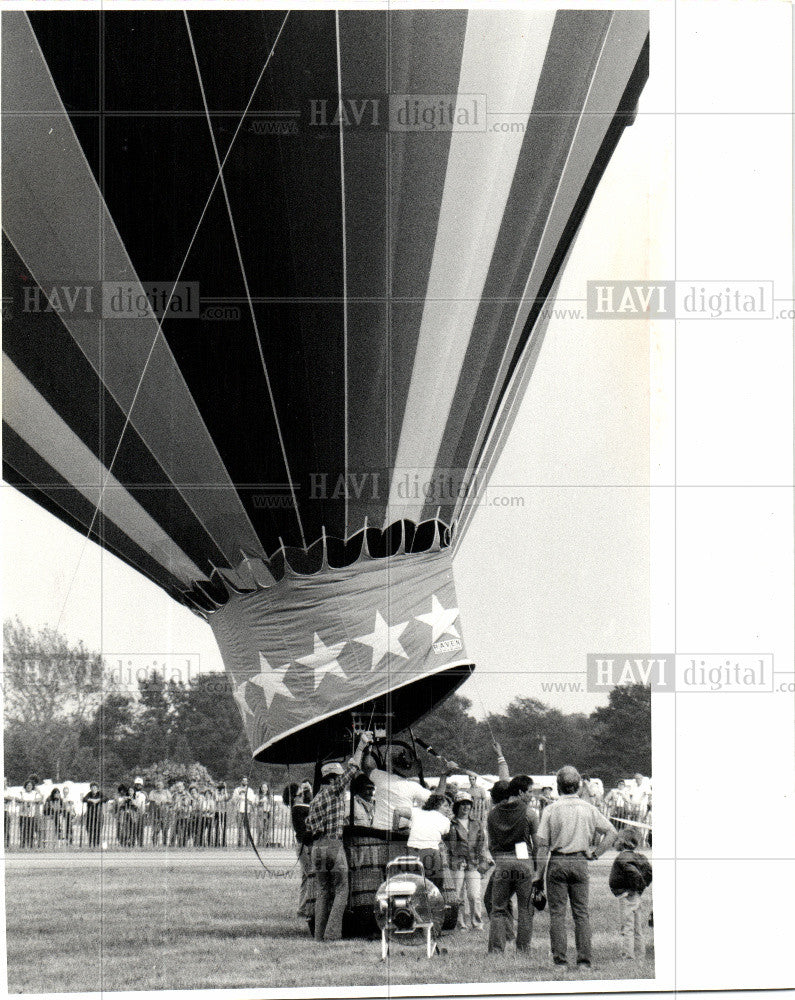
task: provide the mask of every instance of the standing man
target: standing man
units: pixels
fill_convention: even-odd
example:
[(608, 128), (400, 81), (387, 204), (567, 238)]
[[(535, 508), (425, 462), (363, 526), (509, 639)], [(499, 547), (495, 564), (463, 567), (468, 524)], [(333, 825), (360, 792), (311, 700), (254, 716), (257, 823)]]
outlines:
[(367, 754), (364, 760), (363, 767), (374, 787), (374, 816), (372, 826), (380, 830), (391, 830), (408, 829), (409, 822), (406, 818), (412, 807), (423, 807), (432, 794), (445, 795), (448, 776), (461, 769), (457, 763), (438, 758), (444, 771), (435, 789), (428, 788), (403, 774), (416, 763), (406, 750), (398, 746), (391, 746), (387, 749), (386, 770), (379, 769), (373, 755)]
[(132, 823), (133, 829), (132, 846), (143, 846), (145, 817), (147, 808), (148, 798), (144, 788), (144, 782), (142, 777), (135, 776), (131, 798), (132, 804), (135, 810)]
[(88, 838), (89, 847), (99, 847), (103, 823), (103, 805), (108, 801), (108, 797), (101, 791), (98, 783), (91, 781), (89, 792), (83, 797), (84, 809), (84, 825)]
[(375, 758), (368, 754), (364, 761), (363, 767), (374, 787), (374, 810), (373, 827), (380, 830), (390, 831), (397, 828), (396, 824), (402, 823), (407, 827), (408, 823), (398, 818), (395, 810), (404, 810), (423, 806), (433, 791), (403, 774), (412, 766), (413, 761), (407, 751), (400, 747), (389, 746), (386, 752), (385, 770), (378, 768)]
[(517, 775), (508, 783), (507, 798), (495, 805), (488, 816), (487, 823), (489, 843), (495, 866), (490, 885), (492, 904), (488, 952), (500, 952), (504, 950), (507, 932), (512, 920), (510, 907), (512, 895), (517, 895), (518, 921), (516, 937), (516, 951), (529, 951), (531, 942), (533, 915), (531, 900), (533, 880), (536, 868), (536, 854), (535, 835), (538, 825), (537, 817), (529, 805), (531, 797), (532, 779), (526, 775)]
[[(485, 836), (486, 822), (488, 810), (488, 795), (485, 788), (478, 784), (478, 776), (471, 772), (468, 776), (469, 780), (469, 785), (468, 794), (472, 800), (470, 815), (470, 820), (480, 826)], [(457, 799), (461, 798), (460, 794)]]
[(631, 818), (637, 821), (645, 821), (649, 808), (651, 797), (651, 780), (640, 773), (635, 773), (633, 780), (627, 782), (627, 794), (631, 808)]
[[(575, 938), (578, 966), (591, 966), (591, 932), (588, 901), (589, 881), (588, 863), (599, 857), (613, 845), (617, 835), (616, 829), (594, 806), (579, 796), (581, 777), (575, 767), (566, 765), (556, 773), (559, 798), (543, 810), (537, 836), (539, 847), (538, 871), (542, 873), (535, 881), (542, 885), (544, 865), (548, 852), (549, 864), (546, 879), (546, 889), (550, 911), (550, 937), (554, 965), (567, 966), (566, 902), (570, 902), (575, 928)], [(596, 833), (604, 834), (596, 849), (592, 845)]]
[(149, 814), (151, 822), (152, 836), (152, 846), (159, 846), (167, 847), (169, 843), (169, 823), (171, 811), (172, 799), (171, 792), (165, 788), (165, 783), (163, 777), (158, 775), (155, 779), (155, 787), (149, 794)]
[(221, 782), (217, 786), (215, 793), (215, 807), (213, 817), (213, 835), (212, 839), (214, 847), (226, 847), (227, 825), (227, 812), (229, 800), (229, 796), (225, 782)]
[(16, 816), (18, 809), (18, 800), (16, 796), (10, 789), (8, 783), (8, 779), (4, 777), (4, 818), (5, 840), (5, 846), (7, 849), (11, 845), (13, 838), (11, 823)]
[(311, 793), (311, 785), (306, 789), (306, 782), (299, 786), (293, 782), (286, 786), (282, 794), (282, 801), (290, 810), (291, 821), (296, 839), (296, 848), (301, 874), (301, 881), (297, 915), (306, 919), (312, 916), (312, 905), (308, 898), (308, 885), (312, 870), (311, 858), (312, 836), (306, 831), (306, 821), (310, 807)]
[(64, 835), (66, 840), (69, 845), (73, 844), (73, 826), (76, 816), (76, 811), (75, 804), (70, 795), (70, 788), (68, 784), (64, 784), (62, 788), (62, 813), (64, 825)]
[(260, 787), (257, 806), (257, 812), (258, 842), (259, 846), (270, 846), (270, 820), (272, 807), (270, 790), (267, 781), (263, 781)]
[(371, 732), (364, 732), (361, 737), (355, 752), (345, 768), (338, 762), (326, 763), (321, 770), (321, 786), (310, 806), (306, 821), (306, 830), (312, 837), (311, 860), (315, 876), (316, 892), (314, 935), (316, 941), (340, 940), (342, 933), (342, 920), (348, 897), (348, 867), (342, 840), (343, 829), (347, 816), (345, 793), (353, 778), (360, 770), (363, 756), (373, 737)]
[(186, 847), (189, 833), (189, 822), (191, 807), (191, 798), (184, 785), (183, 781), (178, 780), (173, 784), (172, 804), (173, 826), (171, 836), (171, 846)]
[(232, 792), (232, 801), (236, 807), (237, 817), (237, 846), (242, 848), (246, 843), (246, 817), (250, 826), (257, 800), (257, 796), (249, 784), (249, 778), (244, 775), (240, 785)]

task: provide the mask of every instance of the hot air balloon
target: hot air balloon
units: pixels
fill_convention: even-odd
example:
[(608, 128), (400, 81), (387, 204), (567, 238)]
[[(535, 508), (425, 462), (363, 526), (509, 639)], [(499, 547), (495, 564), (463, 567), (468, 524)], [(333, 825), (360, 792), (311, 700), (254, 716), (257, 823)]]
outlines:
[(353, 727), (383, 716), (390, 734), (412, 725), (470, 676), (451, 565), (517, 411), (543, 340), (545, 314), (583, 216), (624, 128), (631, 123), (648, 71), (648, 14), (640, 11), (267, 11), (3, 13), (4, 402), (3, 476), (53, 514), (119, 557), (208, 621), (217, 639), (257, 760), (310, 761), (342, 750)]

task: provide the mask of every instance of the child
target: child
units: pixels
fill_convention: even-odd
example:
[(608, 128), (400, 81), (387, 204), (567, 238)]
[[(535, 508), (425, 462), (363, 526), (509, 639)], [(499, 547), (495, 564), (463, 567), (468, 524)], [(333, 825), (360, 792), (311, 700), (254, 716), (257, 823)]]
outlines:
[(645, 948), (641, 915), (641, 896), (646, 887), (651, 884), (652, 876), (651, 865), (646, 857), (637, 851), (639, 839), (637, 833), (630, 828), (624, 832), (619, 842), (620, 850), (613, 863), (609, 878), (609, 887), (619, 901), (620, 929), (622, 941), (622, 957), (628, 960), (639, 959), (645, 957)]

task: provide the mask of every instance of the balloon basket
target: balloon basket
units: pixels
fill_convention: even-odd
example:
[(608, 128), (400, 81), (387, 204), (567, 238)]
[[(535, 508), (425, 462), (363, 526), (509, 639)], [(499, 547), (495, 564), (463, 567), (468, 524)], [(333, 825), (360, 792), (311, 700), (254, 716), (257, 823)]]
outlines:
[[(350, 827), (344, 832), (343, 841), (349, 868), (349, 899), (343, 919), (343, 938), (380, 939), (380, 929), (374, 915), (374, 905), (377, 891), (387, 877), (387, 865), (406, 852), (406, 835), (393, 832), (388, 833), (364, 827)], [(442, 873), (444, 912), (441, 930), (447, 931), (455, 929), (458, 914), (458, 905), (452, 870), (445, 864)], [(307, 884), (307, 903), (313, 913), (316, 889), (314, 876), (310, 874)], [(312, 934), (314, 924), (313, 916), (307, 915), (307, 923)]]

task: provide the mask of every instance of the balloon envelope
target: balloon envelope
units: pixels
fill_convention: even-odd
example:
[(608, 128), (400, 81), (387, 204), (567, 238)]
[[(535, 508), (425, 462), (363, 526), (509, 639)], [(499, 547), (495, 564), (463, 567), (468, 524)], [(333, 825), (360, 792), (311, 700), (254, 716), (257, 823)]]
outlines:
[(401, 729), (423, 715), (469, 674), (450, 567), (524, 391), (543, 338), (544, 315), (583, 215), (624, 127), (630, 123), (648, 70), (648, 15), (641, 11), (463, 11), (11, 13), (3, 14), (4, 295), (11, 301), (4, 342), (4, 476), (61, 519), (97, 541), (211, 621), (255, 751), (262, 759), (308, 759), (342, 740), (356, 706), (387, 712)]

